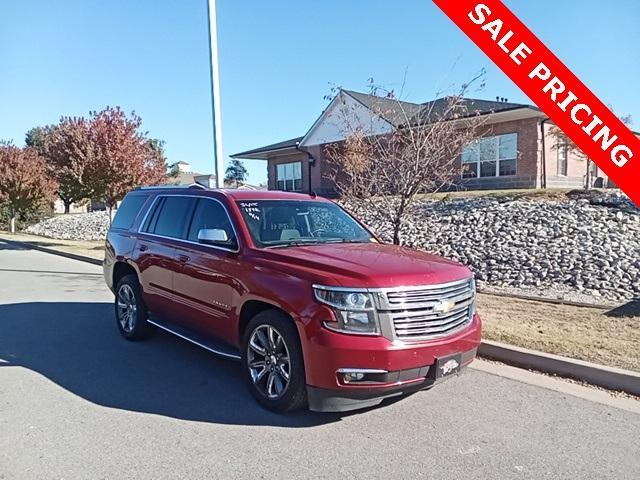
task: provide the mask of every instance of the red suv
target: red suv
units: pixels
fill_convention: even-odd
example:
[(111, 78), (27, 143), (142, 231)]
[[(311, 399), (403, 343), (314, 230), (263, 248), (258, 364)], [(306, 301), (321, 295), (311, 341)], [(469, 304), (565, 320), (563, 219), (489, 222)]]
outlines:
[(289, 411), (306, 406), (315, 411), (344, 411), (376, 405), (386, 398), (428, 388), (443, 378), (455, 374), (474, 359), (481, 337), (481, 321), (476, 312), (474, 279), (469, 269), (458, 263), (411, 249), (382, 243), (373, 233), (334, 202), (313, 195), (268, 191), (213, 190), (195, 187), (138, 188), (127, 195), (118, 210), (107, 236), (103, 276), (114, 294), (118, 330), (128, 340), (146, 339), (158, 327), (221, 355), (241, 361), (241, 372), (257, 402), (274, 411)]

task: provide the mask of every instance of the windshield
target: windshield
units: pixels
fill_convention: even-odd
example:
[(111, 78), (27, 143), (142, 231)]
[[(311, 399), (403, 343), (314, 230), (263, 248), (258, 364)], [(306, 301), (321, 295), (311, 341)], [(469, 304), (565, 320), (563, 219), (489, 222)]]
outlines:
[(313, 201), (279, 200), (266, 200), (264, 201), (241, 201), (237, 202), (255, 245), (261, 247), (292, 246), (325, 243), (364, 243), (376, 240), (359, 223), (338, 206), (332, 203)]

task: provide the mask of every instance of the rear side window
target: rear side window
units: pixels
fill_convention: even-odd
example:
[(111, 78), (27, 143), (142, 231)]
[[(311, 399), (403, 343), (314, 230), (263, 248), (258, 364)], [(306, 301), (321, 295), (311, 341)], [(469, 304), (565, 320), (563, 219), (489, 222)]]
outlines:
[(146, 232), (173, 238), (185, 238), (187, 225), (190, 218), (193, 205), (196, 199), (191, 197), (169, 196), (163, 198), (153, 213), (152, 217), (146, 226)]
[(117, 210), (111, 226), (112, 228), (123, 229), (130, 229), (144, 203), (148, 197), (148, 195), (126, 195)]

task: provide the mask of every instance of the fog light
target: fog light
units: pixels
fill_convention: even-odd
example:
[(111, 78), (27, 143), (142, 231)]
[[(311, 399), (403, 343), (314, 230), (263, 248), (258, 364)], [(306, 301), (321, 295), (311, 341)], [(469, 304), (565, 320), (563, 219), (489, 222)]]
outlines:
[(349, 383), (353, 381), (360, 381), (364, 379), (365, 375), (364, 373), (357, 373), (353, 372), (355, 373), (345, 373), (343, 377), (344, 384), (345, 383)]
[(384, 383), (387, 372), (386, 370), (375, 369), (345, 368), (340, 368), (337, 372), (340, 382), (344, 384), (359, 383)]

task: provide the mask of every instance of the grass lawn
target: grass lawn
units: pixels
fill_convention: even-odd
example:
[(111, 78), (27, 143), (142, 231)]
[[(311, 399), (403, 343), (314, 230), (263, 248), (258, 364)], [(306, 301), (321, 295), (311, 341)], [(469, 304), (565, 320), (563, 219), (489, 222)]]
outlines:
[(640, 371), (640, 302), (631, 303), (624, 307), (608, 311), (603, 309), (580, 307), (502, 297), (486, 294), (478, 294), (478, 309), (484, 323), (484, 337), (488, 339), (610, 366)]
[(436, 200), (483, 197), (484, 198), (492, 198), (496, 199), (504, 197), (508, 197), (516, 199), (541, 199), (558, 200), (567, 198), (567, 193), (577, 189), (551, 189), (513, 189), (491, 190), (453, 191), (449, 192), (427, 193), (418, 195), (418, 198)]
[(37, 246), (45, 247), (98, 259), (104, 260), (104, 240), (100, 241), (87, 241), (65, 240), (55, 239), (33, 235), (19, 233), (15, 234), (11, 234), (7, 232), (0, 232), (0, 240), (5, 239), (23, 242)]

